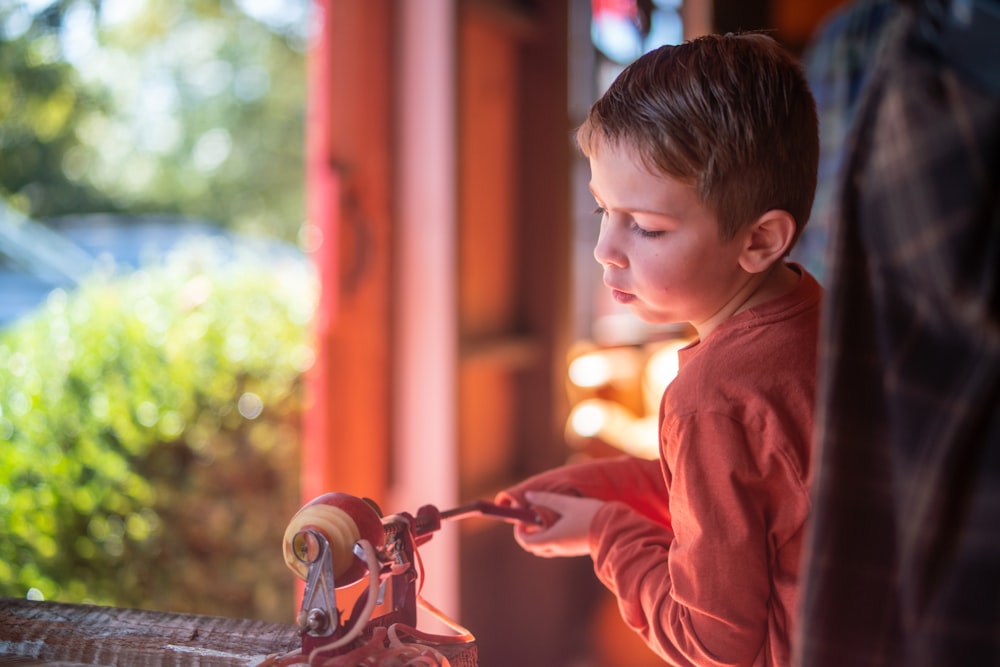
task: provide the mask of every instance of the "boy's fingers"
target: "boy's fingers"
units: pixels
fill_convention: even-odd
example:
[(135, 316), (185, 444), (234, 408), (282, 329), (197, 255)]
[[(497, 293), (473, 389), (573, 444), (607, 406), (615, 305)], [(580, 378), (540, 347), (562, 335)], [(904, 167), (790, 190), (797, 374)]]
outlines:
[(550, 527), (562, 516), (559, 510), (564, 509), (565, 504), (561, 501), (565, 496), (554, 493), (538, 491), (529, 491), (524, 495), (541, 520), (541, 525), (543, 529)]
[(567, 505), (576, 497), (562, 494), (544, 491), (527, 491), (524, 497), (533, 505), (541, 505), (555, 510), (566, 509)]
[(545, 555), (549, 550), (547, 547), (551, 539), (546, 528), (542, 528), (525, 526), (518, 526), (515, 533), (515, 539), (520, 546), (526, 550), (536, 555)]

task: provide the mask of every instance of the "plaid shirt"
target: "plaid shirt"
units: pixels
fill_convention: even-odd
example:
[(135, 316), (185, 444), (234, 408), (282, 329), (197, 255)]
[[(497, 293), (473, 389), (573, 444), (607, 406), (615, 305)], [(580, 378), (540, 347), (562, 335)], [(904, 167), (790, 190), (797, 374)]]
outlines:
[(809, 220), (790, 257), (801, 264), (821, 282), (825, 284), (826, 256), (834, 192), (846, 147), (847, 140), (861, 92), (882, 47), (890, 20), (899, 13), (895, 0), (858, 0), (837, 10), (826, 19), (809, 44), (802, 57), (804, 71), (815, 100), (819, 119), (820, 151), (816, 192)]
[(907, 17), (896, 31), (862, 101), (837, 201), (839, 208), (832, 233), (820, 363), (812, 521), (807, 540), (796, 663), (801, 667), (899, 667), (1000, 665), (1000, 90), (988, 93), (946, 68)]

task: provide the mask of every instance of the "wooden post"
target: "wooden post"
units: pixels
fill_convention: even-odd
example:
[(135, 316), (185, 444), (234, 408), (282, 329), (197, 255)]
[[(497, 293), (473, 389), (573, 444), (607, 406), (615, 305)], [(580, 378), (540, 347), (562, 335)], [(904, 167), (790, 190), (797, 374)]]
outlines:
[(302, 501), (333, 490), (384, 501), (388, 476), (390, 373), (389, 279), (390, 273), (389, 64), (391, 25), (388, 0), (315, 0), (320, 29), (309, 56), (310, 84), (306, 137), (309, 223), (318, 242), (313, 254), (322, 282), (320, 303), (315, 326), (316, 361), (309, 374), (302, 452)]

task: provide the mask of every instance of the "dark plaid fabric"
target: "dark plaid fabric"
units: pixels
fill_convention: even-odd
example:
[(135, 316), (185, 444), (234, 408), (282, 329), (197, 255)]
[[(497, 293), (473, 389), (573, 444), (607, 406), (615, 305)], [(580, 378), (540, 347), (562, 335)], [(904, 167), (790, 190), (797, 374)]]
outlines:
[(956, 666), (1000, 665), (1000, 95), (987, 93), (943, 64), (936, 52), (905, 19), (872, 78), (860, 108), (837, 200), (839, 208), (832, 231), (820, 362), (813, 514), (805, 556), (796, 663), (799, 667)]
[(791, 254), (792, 259), (800, 263), (824, 285), (826, 275), (826, 251), (837, 179), (847, 147), (847, 141), (861, 93), (888, 35), (890, 22), (902, 13), (895, 0), (857, 0), (843, 6), (828, 17), (819, 28), (802, 56), (803, 68), (816, 104), (819, 120), (820, 146), (816, 191), (809, 221)]

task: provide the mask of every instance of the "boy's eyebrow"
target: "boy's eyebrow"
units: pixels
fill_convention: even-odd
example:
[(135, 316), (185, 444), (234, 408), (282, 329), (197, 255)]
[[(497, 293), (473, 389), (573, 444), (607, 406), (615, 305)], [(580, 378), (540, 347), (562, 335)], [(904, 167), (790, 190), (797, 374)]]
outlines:
[[(626, 206), (622, 209), (632, 213), (636, 213), (654, 216), (665, 217), (672, 217), (670, 213), (664, 211), (631, 207)], [(588, 184), (588, 189), (593, 197), (601, 203), (601, 199), (597, 192), (593, 188), (592, 184)]]

